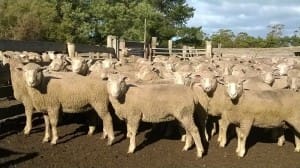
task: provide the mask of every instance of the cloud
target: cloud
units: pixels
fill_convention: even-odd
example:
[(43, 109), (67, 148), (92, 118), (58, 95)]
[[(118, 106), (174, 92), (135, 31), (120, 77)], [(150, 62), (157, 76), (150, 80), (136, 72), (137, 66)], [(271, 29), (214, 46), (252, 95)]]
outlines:
[(237, 33), (242, 32), (246, 32), (253, 36), (258, 36), (265, 37), (268, 31), (267, 25), (274, 24), (280, 23), (285, 25), (284, 34), (287, 35), (291, 35), (294, 31), (300, 27), (300, 0), (270, 0), (266, 1), (258, 0), (250, 0), (246, 2), (241, 0), (228, 0), (224, 1), (218, 0), (187, 0), (188, 4), (196, 9), (194, 13), (194, 17), (189, 20), (187, 24), (189, 26), (202, 26), (204, 31), (209, 34), (211, 34), (217, 31), (222, 28), (225, 29), (230, 29), (237, 34)]

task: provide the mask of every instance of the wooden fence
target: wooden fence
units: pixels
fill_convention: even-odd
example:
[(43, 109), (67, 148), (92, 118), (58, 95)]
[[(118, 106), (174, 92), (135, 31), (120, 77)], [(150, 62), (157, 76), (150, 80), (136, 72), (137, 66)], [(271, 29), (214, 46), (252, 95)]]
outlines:
[(170, 56), (176, 56), (183, 59), (188, 59), (191, 57), (195, 57), (202, 56), (211, 57), (212, 55), (212, 46), (210, 41), (206, 41), (206, 48), (196, 48), (189, 46), (183, 46), (183, 48), (173, 48), (172, 42), (170, 39), (168, 42), (168, 48), (161, 48), (157, 47), (157, 39), (156, 37), (152, 37), (152, 39), (150, 51), (150, 58), (152, 61), (153, 57), (155, 57), (159, 55)]

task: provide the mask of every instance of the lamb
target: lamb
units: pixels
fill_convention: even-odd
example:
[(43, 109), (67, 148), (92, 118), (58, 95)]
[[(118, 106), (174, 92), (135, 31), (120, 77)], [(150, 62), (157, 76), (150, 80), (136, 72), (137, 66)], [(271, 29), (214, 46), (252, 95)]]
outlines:
[[(194, 122), (193, 114), (197, 107), (197, 99), (190, 88), (179, 85), (145, 85), (139, 86), (126, 84), (125, 80), (126, 78), (119, 74), (110, 74), (107, 85), (110, 101), (116, 112), (116, 115), (121, 119), (127, 121), (127, 135), (130, 139), (130, 143), (128, 153), (133, 153), (136, 147), (135, 138), (140, 121), (151, 122), (155, 123), (173, 120), (176, 119), (182, 124), (186, 131), (187, 135), (187, 139), (183, 150), (186, 151), (191, 147), (193, 138), (197, 149), (197, 157), (202, 157), (203, 152), (203, 148), (198, 130)], [(181, 95), (179, 96), (173, 96), (175, 95)]]
[(89, 72), (89, 66), (90, 66), (92, 61), (91, 59), (89, 60), (79, 57), (74, 57), (70, 59), (67, 56), (67, 59), (70, 63), (71, 61), (72, 68), (72, 72), (79, 73), (77, 74), (83, 75), (87, 75)]
[(227, 101), (229, 99), (232, 103), (231, 107), (226, 109), (226, 111), (222, 116), (222, 121), (227, 124), (231, 123), (238, 124), (236, 129), (238, 138), (238, 143), (236, 151), (239, 157), (243, 157), (246, 151), (245, 148), (247, 137), (249, 134), (251, 127), (254, 126), (265, 128), (282, 127), (284, 123), (288, 123), (288, 125), (294, 128), (297, 133), (295, 137), (295, 142), (296, 146), (295, 151), (300, 153), (300, 141), (298, 135), (300, 128), (300, 115), (299, 111), (300, 107), (299, 103), (300, 99), (300, 94), (289, 90), (284, 90), (252, 91), (243, 91), (243, 82), (235, 78), (230, 78), (225, 80)]
[(20, 78), (21, 75), (22, 77), (22, 72), (20, 72), (15, 68), (21, 67), (23, 66), (22, 61), (19, 57), (14, 57), (4, 54), (3, 55), (3, 65), (10, 64), (11, 82), (12, 82), (13, 92), (15, 99), (23, 103), (25, 110), (26, 120), (26, 124), (24, 128), (24, 133), (25, 135), (29, 135), (32, 128), (32, 115), (34, 111), (34, 109), (32, 101), (29, 95), (25, 85), (25, 81)]
[[(46, 74), (38, 64), (30, 63), (21, 68), (18, 69), (23, 72), (23, 77), (26, 83), (28, 93), (31, 98), (34, 108), (39, 111), (44, 112), (45, 124), (45, 134), (43, 142), (48, 142), (50, 137), (49, 128), (49, 119), (52, 129), (52, 137), (51, 144), (56, 144), (58, 139), (57, 128), (58, 116), (61, 109), (63, 112), (76, 113), (85, 111), (91, 107), (95, 109), (95, 110), (103, 121), (103, 138), (108, 137), (108, 145), (111, 145), (114, 139), (112, 120), (111, 116), (108, 110), (109, 99), (105, 83), (97, 78), (96, 79), (90, 78), (73, 73), (65, 73), (61, 72), (52, 76)], [(89, 134), (93, 133), (95, 127), (90, 126)]]

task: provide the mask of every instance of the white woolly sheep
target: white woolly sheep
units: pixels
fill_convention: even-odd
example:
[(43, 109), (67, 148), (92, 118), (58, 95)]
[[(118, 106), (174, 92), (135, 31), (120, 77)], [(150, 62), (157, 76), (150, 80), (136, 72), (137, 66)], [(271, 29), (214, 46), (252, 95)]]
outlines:
[[(97, 78), (95, 79), (83, 76), (73, 73), (67, 73), (60, 72), (52, 76), (48, 76), (43, 73), (41, 68), (38, 64), (30, 63), (21, 68), (24, 74), (24, 79), (26, 82), (27, 89), (33, 103), (35, 109), (42, 112), (46, 113), (45, 118), (45, 125), (46, 127), (43, 142), (47, 142), (50, 138), (49, 127), (49, 119), (52, 130), (52, 137), (51, 144), (56, 144), (58, 139), (57, 128), (58, 116), (61, 109), (63, 112), (76, 113), (85, 111), (91, 107), (95, 109), (95, 110), (103, 121), (103, 137), (108, 136), (108, 145), (111, 145), (114, 139), (112, 120), (111, 116), (108, 110), (108, 105), (109, 101), (106, 83), (105, 83)], [(95, 127), (90, 126), (89, 135), (93, 132)]]
[(194, 95), (193, 91), (190, 88), (179, 85), (149, 85), (133, 86), (126, 84), (125, 79), (121, 74), (113, 74), (109, 76), (107, 85), (109, 94), (109, 97), (112, 104), (118, 117), (123, 120), (125, 119), (127, 123), (127, 135), (130, 139), (130, 143), (128, 153), (133, 153), (136, 147), (135, 138), (140, 121), (151, 122), (155, 122), (153, 123), (168, 121), (176, 119), (180, 122), (185, 129), (187, 134), (187, 139), (183, 150), (186, 151), (191, 147), (193, 138), (197, 149), (197, 157), (202, 157), (203, 152), (203, 148), (197, 127), (194, 122), (193, 114), (196, 109), (197, 99)]
[[(222, 114), (222, 120), (227, 126), (230, 122), (238, 125), (236, 130), (238, 138), (238, 143), (236, 151), (239, 157), (243, 157), (246, 151), (245, 148), (246, 140), (252, 126), (267, 128), (276, 127), (282, 127), (285, 122), (292, 126), (299, 134), (300, 128), (300, 115), (299, 111), (300, 107), (299, 103), (300, 99), (300, 94), (289, 90), (281, 90), (259, 91), (243, 91), (243, 86), (242, 82), (235, 78), (225, 80), (227, 100), (231, 100), (232, 104), (230, 108), (226, 109), (226, 112)], [(297, 133), (295, 137), (295, 142), (296, 146), (295, 151), (300, 153), (300, 141)]]
[(15, 68), (22, 67), (23, 67), (22, 61), (19, 57), (15, 57), (3, 54), (3, 65), (9, 64), (10, 68), (11, 78), (12, 85), (14, 97), (19, 101), (23, 103), (25, 110), (26, 120), (26, 124), (24, 128), (24, 134), (26, 135), (30, 134), (30, 132), (32, 128), (32, 116), (34, 109), (31, 99), (26, 88), (26, 86), (25, 81), (21, 78), (20, 77), (22, 76), (22, 72), (20, 72)]

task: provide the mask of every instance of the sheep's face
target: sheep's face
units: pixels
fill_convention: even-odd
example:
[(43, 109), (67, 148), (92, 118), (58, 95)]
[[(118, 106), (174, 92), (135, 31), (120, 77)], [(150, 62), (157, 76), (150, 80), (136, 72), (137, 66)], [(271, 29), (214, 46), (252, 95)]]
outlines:
[(164, 64), (165, 68), (167, 72), (174, 72), (175, 70), (175, 65), (172, 63), (167, 62), (167, 63)]
[(6, 64), (9, 64), (9, 57), (3, 54), (2, 53), (1, 51), (2, 59), (2, 63), (5, 67)]
[(288, 77), (288, 81), (289, 87), (290, 89), (297, 92), (299, 89), (300, 85), (300, 81), (299, 77)]
[(242, 79), (228, 78), (229, 79), (225, 79), (226, 92), (230, 98), (231, 100), (235, 100), (239, 98), (242, 94), (243, 90), (243, 82), (246, 80)]
[(113, 67), (113, 61), (108, 59), (107, 59), (103, 61), (102, 62), (102, 68), (109, 68)]
[(107, 86), (108, 92), (111, 97), (116, 98), (116, 99), (120, 97), (123, 92), (126, 88), (126, 84), (125, 79), (127, 78), (119, 74), (111, 74), (108, 79)]
[(207, 93), (213, 92), (216, 89), (217, 85), (217, 81), (216, 77), (217, 77), (213, 72), (207, 71), (203, 71), (200, 75), (196, 75), (196, 76), (200, 76), (200, 85), (203, 90)]
[(174, 81), (174, 83), (177, 84), (182, 85), (186, 85), (191, 79), (190, 77), (191, 73), (185, 72), (174, 72), (174, 78), (175, 76)]
[(86, 60), (82, 59), (72, 59), (72, 72), (79, 73), (81, 72), (84, 67), (85, 65), (86, 67)]
[(216, 88), (217, 82), (215, 77), (201, 77), (201, 83), (200, 83), (203, 90), (207, 93), (211, 92), (212, 91)]
[(263, 81), (269, 85), (273, 85), (271, 84), (273, 83), (275, 79), (273, 73), (274, 72), (263, 71), (261, 75)]
[(66, 65), (67, 64), (65, 60), (60, 58), (57, 58), (53, 60), (52, 61), (49, 66), (49, 70), (54, 71), (59, 71), (63, 70)]
[(283, 63), (279, 64), (275, 67), (278, 68), (279, 75), (282, 76), (287, 75), (288, 71), (290, 68), (288, 65), (289, 64)]
[(223, 75), (231, 75), (232, 73), (232, 66), (228, 65), (226, 66), (225, 66), (223, 71)]
[(36, 87), (41, 83), (43, 75), (42, 73), (42, 69), (40, 68), (26, 68), (26, 67), (28, 64), (24, 66), (23, 71), (25, 79), (27, 86), (32, 87)]

